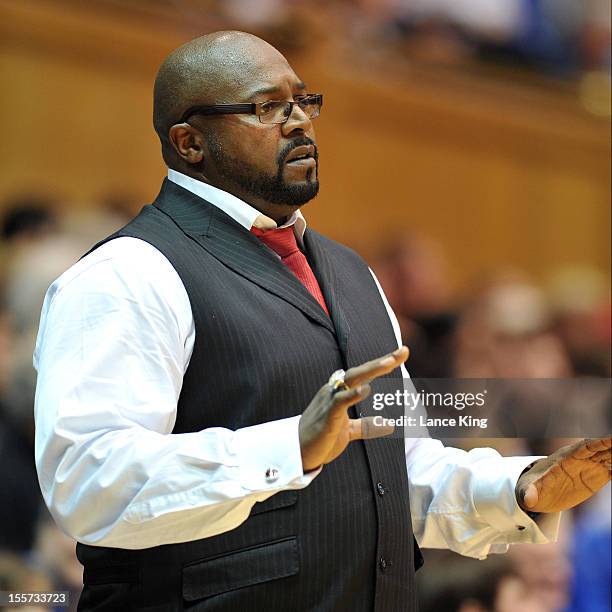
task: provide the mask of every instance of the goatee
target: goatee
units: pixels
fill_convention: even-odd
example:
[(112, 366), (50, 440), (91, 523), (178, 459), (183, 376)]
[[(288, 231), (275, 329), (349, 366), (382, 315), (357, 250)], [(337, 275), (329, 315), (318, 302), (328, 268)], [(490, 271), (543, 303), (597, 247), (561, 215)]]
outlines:
[[(256, 198), (275, 204), (291, 206), (301, 206), (315, 197), (319, 191), (318, 168), (318, 152), (316, 146), (312, 140), (306, 137), (299, 137), (289, 143), (279, 154), (277, 158), (278, 169), (276, 175), (265, 175), (245, 162), (228, 156), (224, 153), (220, 144), (216, 139), (209, 138), (208, 144), (211, 155), (215, 162), (220, 175), (236, 184), (246, 193)], [(314, 146), (315, 169), (308, 170), (304, 182), (289, 185), (285, 180), (284, 174), (286, 157), (295, 147), (309, 145)]]

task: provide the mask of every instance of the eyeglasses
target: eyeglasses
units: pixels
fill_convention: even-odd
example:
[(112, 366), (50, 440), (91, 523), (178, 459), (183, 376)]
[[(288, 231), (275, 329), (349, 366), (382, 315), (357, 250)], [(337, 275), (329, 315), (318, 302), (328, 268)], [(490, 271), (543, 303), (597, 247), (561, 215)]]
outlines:
[(192, 115), (203, 115), (208, 116), (230, 114), (253, 114), (258, 116), (260, 122), (264, 124), (284, 124), (292, 114), (294, 105), (298, 105), (308, 118), (313, 119), (319, 116), (324, 97), (320, 94), (308, 94), (296, 97), (295, 101), (270, 101), (259, 103), (224, 104), (202, 106), (194, 106), (188, 109), (182, 116), (180, 122), (187, 122)]

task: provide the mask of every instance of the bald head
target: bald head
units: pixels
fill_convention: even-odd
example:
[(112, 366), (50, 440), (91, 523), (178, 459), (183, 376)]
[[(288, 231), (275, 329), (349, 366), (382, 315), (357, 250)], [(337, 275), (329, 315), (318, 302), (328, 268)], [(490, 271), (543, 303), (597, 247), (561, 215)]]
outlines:
[(247, 92), (251, 84), (265, 79), (267, 72), (280, 63), (289, 66), (280, 52), (263, 40), (253, 35), (237, 31), (220, 31), (203, 36), (188, 42), (171, 53), (160, 67), (155, 82), (153, 119), (155, 129), (164, 147), (168, 145), (168, 129), (179, 120), (183, 112), (190, 106), (239, 102), (235, 95)]
[[(281, 53), (266, 42), (250, 34), (233, 31), (221, 31), (192, 40), (170, 54), (159, 69), (154, 88), (154, 124), (162, 145), (162, 154), (168, 167), (225, 191), (245, 201), (275, 220), (283, 219), (315, 196), (318, 190), (318, 156), (311, 118), (320, 108), (320, 95), (306, 96), (306, 85), (300, 80)], [(256, 104), (256, 113), (249, 105), (238, 113), (224, 112), (211, 114), (196, 111), (185, 115), (191, 108), (224, 104)], [(271, 114), (274, 121), (262, 120), (262, 109)]]

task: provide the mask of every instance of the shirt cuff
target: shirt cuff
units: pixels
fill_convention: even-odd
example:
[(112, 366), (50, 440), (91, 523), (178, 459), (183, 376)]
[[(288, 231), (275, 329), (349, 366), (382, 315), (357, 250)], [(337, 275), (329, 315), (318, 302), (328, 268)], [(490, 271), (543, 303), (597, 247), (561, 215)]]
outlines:
[(547, 543), (557, 540), (561, 513), (551, 513), (541, 514), (532, 520), (520, 507), (516, 498), (515, 489), (519, 477), (525, 468), (541, 457), (501, 457), (497, 460), (490, 462), (478, 475), (474, 488), (473, 497), (476, 510), (485, 522), (504, 535), (503, 540), (507, 543)]
[(234, 447), (240, 468), (240, 483), (245, 490), (266, 492), (282, 489), (298, 489), (306, 487), (320, 473), (321, 468), (304, 474), (299, 439), (299, 425), (300, 415), (289, 418), (265, 423), (240, 429), (235, 432)]

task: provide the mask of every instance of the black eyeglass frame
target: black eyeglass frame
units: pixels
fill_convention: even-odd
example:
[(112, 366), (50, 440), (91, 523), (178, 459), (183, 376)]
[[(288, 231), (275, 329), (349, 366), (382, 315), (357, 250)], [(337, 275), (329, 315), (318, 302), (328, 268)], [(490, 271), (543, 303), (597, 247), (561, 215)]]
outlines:
[(247, 103), (227, 104), (205, 105), (194, 106), (185, 111), (181, 117), (180, 123), (186, 123), (191, 116), (197, 115), (209, 116), (231, 114), (253, 114), (259, 117), (263, 114), (262, 107), (271, 102), (285, 102), (291, 105), (289, 113), (283, 122), (279, 123), (272, 123), (267, 125), (275, 124), (279, 125), (286, 122), (292, 114), (294, 105), (304, 103), (305, 100), (309, 100), (309, 104), (317, 104), (321, 109), (323, 102), (323, 94), (306, 94), (293, 101), (280, 101), (272, 100), (260, 103)]

